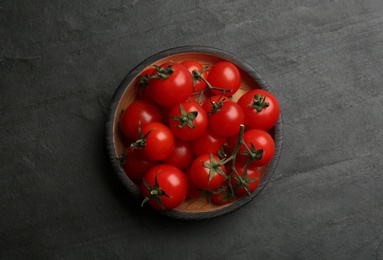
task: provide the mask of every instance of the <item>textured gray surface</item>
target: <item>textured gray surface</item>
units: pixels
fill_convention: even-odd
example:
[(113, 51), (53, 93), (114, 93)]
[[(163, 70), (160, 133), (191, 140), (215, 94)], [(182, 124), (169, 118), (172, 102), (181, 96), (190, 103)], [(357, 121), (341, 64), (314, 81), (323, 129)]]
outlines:
[[(0, 191), (0, 259), (85, 259), (128, 259), (228, 259), (383, 259), (383, 133), (383, 2), (379, 0), (263, 1), (118, 1), (18, 1), (3, 1), (0, 5), (1, 24), (0, 91)], [(281, 103), (284, 120), (284, 148), (279, 165), (272, 180), (259, 197), (241, 209), (224, 217), (206, 221), (184, 222), (149, 214), (132, 201), (113, 174), (107, 158), (104, 140), (104, 128), (110, 99), (126, 73), (149, 55), (171, 47), (191, 44), (203, 44), (224, 49), (244, 59), (258, 70), (268, 82)]]

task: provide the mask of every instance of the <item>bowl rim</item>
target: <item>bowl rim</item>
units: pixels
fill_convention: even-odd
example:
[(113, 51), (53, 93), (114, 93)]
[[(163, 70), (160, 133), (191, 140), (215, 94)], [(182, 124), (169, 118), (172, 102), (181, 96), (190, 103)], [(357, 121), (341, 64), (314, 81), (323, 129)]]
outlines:
[[(242, 59), (231, 53), (225, 50), (213, 47), (200, 45), (185, 45), (164, 50), (153, 55), (147, 58), (141, 62), (128, 73), (121, 82), (113, 95), (109, 109), (106, 125), (106, 141), (108, 156), (115, 173), (122, 184), (133, 196), (138, 201), (142, 200), (138, 187), (125, 173), (116, 154), (114, 143), (114, 124), (116, 112), (119, 102), (125, 90), (131, 81), (150, 64), (154, 63), (159, 60), (167, 57), (183, 53), (200, 53), (210, 55), (214, 55), (232, 62), (238, 66), (251, 76), (259, 85), (263, 89), (273, 94), (273, 91), (264, 79), (252, 66)], [(157, 213), (178, 219), (193, 220), (209, 219), (225, 215), (234, 211), (240, 208), (251, 201), (264, 189), (271, 179), (276, 169), (282, 152), (283, 140), (283, 133), (282, 112), (274, 128), (275, 130), (274, 138), (275, 146), (275, 153), (273, 158), (270, 162), (257, 188), (249, 196), (245, 196), (239, 199), (235, 202), (225, 207), (213, 211), (193, 212), (187, 212), (172, 210), (157, 211), (152, 209)]]

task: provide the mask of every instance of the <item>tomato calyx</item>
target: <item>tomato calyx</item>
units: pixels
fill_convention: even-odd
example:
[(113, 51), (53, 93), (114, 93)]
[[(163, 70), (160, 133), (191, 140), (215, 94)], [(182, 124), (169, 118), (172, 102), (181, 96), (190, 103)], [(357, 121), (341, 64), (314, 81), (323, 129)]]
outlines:
[(163, 68), (157, 65), (155, 65), (153, 66), (157, 69), (157, 73), (154, 75), (150, 77), (150, 79), (159, 78), (164, 80), (168, 78), (174, 71), (173, 65), (168, 65), (167, 67)]
[(123, 152), (121, 155), (117, 156), (118, 161), (119, 161), (121, 166), (124, 166), (126, 162), (127, 154), (125, 148)]
[(130, 148), (132, 149), (136, 149), (136, 148), (140, 149), (146, 146), (146, 140), (148, 136), (154, 129), (154, 128), (149, 131), (145, 134), (142, 133), (141, 127), (141, 123), (139, 121), (138, 124), (138, 130), (140, 138), (134, 142), (130, 144)]
[(262, 149), (257, 150), (253, 144), (254, 143), (250, 143), (251, 147), (249, 148), (247, 145), (243, 144), (245, 147), (247, 151), (245, 152), (240, 152), (240, 154), (246, 155), (248, 158), (246, 165), (248, 165), (255, 160), (261, 160), (263, 155), (264, 150)]
[(215, 200), (217, 200), (221, 203), (218, 204), (224, 204), (229, 203), (235, 200), (235, 194), (234, 194), (231, 186), (227, 185), (228, 186), (223, 186), (218, 188), (217, 190), (212, 192), (212, 196), (222, 194), (222, 196), (218, 196)]
[(158, 171), (155, 177), (155, 181), (154, 186), (150, 186), (143, 178), (143, 183), (149, 191), (149, 193), (143, 200), (141, 204), (141, 207), (147, 202), (151, 199), (155, 199), (157, 203), (161, 208), (162, 209), (164, 209), (164, 207), (161, 201), (161, 196), (165, 196), (171, 198), (171, 196), (167, 195), (165, 191), (160, 188), (158, 181), (158, 176), (159, 172)]
[(243, 176), (240, 176), (235, 170), (235, 176), (232, 177), (237, 180), (238, 183), (233, 187), (232, 187), (234, 191), (242, 187), (244, 188), (249, 195), (251, 195), (249, 188), (249, 183), (250, 183), (254, 182), (258, 180), (258, 178), (248, 178), (247, 175), (247, 168), (245, 168), (244, 171)]
[(261, 112), (263, 108), (265, 108), (269, 106), (269, 102), (265, 102), (266, 96), (264, 95), (257, 94), (254, 96), (253, 103), (248, 105), (252, 107), (258, 112)]
[(176, 127), (180, 128), (184, 127), (186, 125), (191, 128), (195, 128), (193, 121), (198, 115), (198, 111), (192, 111), (188, 113), (187, 114), (182, 104), (180, 104), (180, 109), (181, 115), (179, 116), (170, 116), (171, 119), (172, 117), (175, 121), (176, 120), (180, 121), (179, 125)]
[(203, 163), (204, 167), (205, 167), (209, 169), (209, 176), (208, 180), (209, 184), (215, 174), (216, 173), (217, 173), (225, 177), (225, 178), (227, 177), (225, 173), (219, 168), (223, 165), (224, 165), (224, 161), (222, 160), (217, 162), (214, 158), (213, 154), (211, 152), (210, 155), (210, 163), (204, 162)]
[(141, 89), (142, 93), (143, 97), (144, 96), (146, 88), (149, 84), (149, 82), (151, 78), (149, 74), (144, 75), (146, 76), (139, 75), (141, 76), (138, 76), (138, 84), (136, 86), (136, 91), (138, 91), (138, 89)]
[(209, 112), (209, 116), (210, 115), (214, 114), (220, 111), (224, 104), (224, 102), (226, 99), (226, 97), (225, 97), (221, 99), (221, 97), (219, 98), (215, 101), (214, 101), (210, 99), (211, 107), (211, 108)]

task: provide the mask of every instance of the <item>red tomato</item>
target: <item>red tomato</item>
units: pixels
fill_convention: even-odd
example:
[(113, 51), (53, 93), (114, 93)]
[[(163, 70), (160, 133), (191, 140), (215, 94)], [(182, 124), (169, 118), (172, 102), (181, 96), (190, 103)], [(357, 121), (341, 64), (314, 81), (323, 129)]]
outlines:
[(240, 161), (236, 161), (235, 166), (236, 172), (237, 170), (238, 176), (235, 172), (231, 172), (231, 184), (235, 193), (236, 194), (241, 197), (250, 193), (256, 189), (260, 181), (261, 177), (260, 172), (256, 166), (252, 165), (250, 165), (245, 168), (245, 163)]
[(136, 182), (140, 182), (144, 176), (146, 172), (147, 171), (152, 167), (158, 164), (158, 162), (156, 161), (151, 161), (143, 158), (141, 150), (137, 149), (133, 150), (127, 147), (125, 157), (124, 159), (123, 168), (128, 177), (132, 180)]
[[(263, 130), (259, 129), (252, 129), (245, 131), (243, 136), (243, 140), (246, 145), (252, 152), (253, 156), (252, 161), (250, 165), (257, 166), (261, 166), (265, 165), (270, 162), (274, 155), (275, 150), (275, 146), (274, 141), (270, 134)], [(237, 159), (244, 161), (249, 161), (249, 155), (242, 154), (243, 152), (247, 152), (246, 148), (241, 144), (238, 151)]]
[(201, 77), (207, 80), (207, 72), (203, 70), (205, 69), (203, 67), (199, 62), (192, 60), (187, 60), (180, 63), (183, 65), (187, 68), (192, 75), (193, 76), (194, 88), (194, 92), (199, 92), (207, 88), (207, 84), (201, 79), (200, 80)]
[(213, 131), (212, 131), (210, 127), (208, 127), (204, 133), (203, 135), (196, 139), (192, 140), (192, 145), (193, 151), (196, 156), (199, 156), (204, 154), (208, 154), (213, 153), (211, 154), (217, 155), (218, 152), (221, 148), (226, 142), (226, 138), (219, 135)]
[[(223, 95), (227, 96), (231, 96), (236, 93), (240, 86), (242, 79), (240, 72), (237, 67), (233, 63), (225, 61), (221, 61), (214, 64), (211, 68), (208, 75), (208, 82), (214, 87), (226, 90), (231, 90)], [(216, 90), (211, 91), (216, 95), (219, 95), (223, 92)]]
[(154, 122), (162, 122), (163, 118), (162, 117), (162, 113), (158, 106), (154, 103), (144, 100), (136, 100), (129, 105), (125, 110), (120, 121), (120, 128), (125, 137), (131, 140), (136, 140), (139, 138), (139, 134), (138, 130), (139, 126), (139, 122), (141, 123), (141, 127), (149, 123)]
[(206, 190), (210, 190), (215, 189), (222, 185), (226, 178), (226, 170), (224, 165), (219, 164), (220, 159), (216, 156), (211, 154), (206, 154), (200, 156), (196, 158), (192, 164), (191, 169), (191, 178), (193, 182), (198, 188)]
[(208, 112), (209, 116), (209, 124), (212, 130), (223, 137), (227, 137), (232, 136), (239, 133), (241, 124), (244, 124), (244, 115), (241, 107), (236, 103), (226, 97), (220, 99), (220, 96), (214, 96), (209, 99), (205, 101), (202, 107)]
[(193, 182), (191, 179), (190, 171), (191, 171), (190, 167), (186, 169), (185, 168), (184, 173), (186, 177), (188, 182), (188, 190), (187, 197), (191, 198), (192, 199), (200, 199), (203, 195), (203, 194), (202, 190), (197, 187)]
[(201, 136), (205, 131), (208, 126), (208, 117), (206, 111), (197, 103), (193, 101), (187, 101), (181, 103), (173, 108), (169, 116), (169, 125), (171, 130), (175, 136), (183, 140), (192, 140), (197, 138)]
[(255, 128), (266, 130), (266, 131), (272, 128), (277, 122), (279, 118), (280, 114), (280, 107), (277, 98), (269, 92), (261, 89), (254, 89), (254, 90), (247, 92), (243, 95), (240, 98), (237, 102), (241, 107), (244, 113), (245, 119), (245, 129), (247, 130)]
[(185, 199), (187, 194), (188, 188), (188, 183), (186, 177), (182, 171), (175, 167), (170, 165), (164, 164), (160, 164), (153, 167), (146, 173), (140, 186), (141, 193), (144, 198), (142, 204), (147, 202), (154, 208), (158, 210), (165, 210), (172, 209), (180, 205)]
[(161, 123), (156, 122), (152, 122), (147, 124), (142, 127), (142, 133), (140, 138), (136, 142), (132, 143), (131, 148), (136, 149), (141, 149), (144, 157), (149, 160), (158, 161), (162, 160), (166, 158), (171, 155), (174, 149), (175, 145), (175, 138), (174, 136), (168, 127)]
[(150, 95), (150, 91), (146, 91), (148, 86), (150, 83), (150, 75), (157, 69), (153, 68), (150, 68), (145, 70), (137, 77), (136, 82), (136, 86), (137, 94), (138, 98), (143, 99), (150, 101), (152, 101), (153, 100)]
[(223, 186), (216, 190), (211, 193), (210, 197), (212, 201), (216, 204), (220, 205), (224, 205), (230, 203), (234, 201), (234, 197), (232, 196), (228, 190), (227, 186)]
[[(179, 63), (166, 62), (159, 67), (159, 69), (152, 73), (150, 83), (147, 90), (151, 92), (150, 94), (153, 99), (157, 103), (162, 106), (174, 106), (178, 104), (187, 100), (194, 90), (193, 79), (188, 69), (184, 66)], [(159, 78), (152, 78), (157, 77)]]
[(194, 160), (195, 156), (193, 152), (191, 143), (188, 141), (181, 140), (176, 138), (175, 145), (175, 147), (171, 155), (162, 161), (162, 163), (172, 165), (182, 170), (183, 170), (190, 166)]

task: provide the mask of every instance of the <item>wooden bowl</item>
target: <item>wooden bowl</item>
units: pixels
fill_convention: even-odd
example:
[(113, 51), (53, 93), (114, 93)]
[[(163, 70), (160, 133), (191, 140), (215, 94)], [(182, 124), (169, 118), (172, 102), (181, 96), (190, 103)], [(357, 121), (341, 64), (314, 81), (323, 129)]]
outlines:
[[(162, 63), (166, 61), (181, 62), (184, 60), (192, 59), (198, 61), (204, 66), (208, 66), (220, 61), (227, 60), (237, 65), (241, 73), (242, 79), (242, 83), (239, 91), (233, 96), (233, 100), (237, 100), (243, 93), (251, 89), (260, 88), (272, 92), (265, 80), (247, 63), (234, 55), (219, 49), (203, 46), (184, 46), (163, 51), (148, 58), (133, 69), (124, 79), (117, 89), (112, 99), (109, 115), (106, 126), (106, 139), (109, 158), (118, 177), (129, 192), (137, 199), (137, 203), (141, 203), (142, 199), (138, 186), (127, 176), (119, 162), (118, 156), (122, 154), (125, 147), (123, 143), (122, 136), (118, 124), (122, 112), (135, 98), (135, 80), (138, 75), (146, 69)], [(253, 200), (265, 187), (270, 180), (276, 168), (281, 153), (282, 145), (282, 120), (281, 117), (271, 132), (275, 142), (275, 153), (271, 162), (267, 165), (260, 168), (262, 178), (257, 188), (249, 195), (241, 198), (227, 205), (216, 205), (205, 200), (200, 201), (196, 200), (187, 199), (179, 206), (173, 210), (157, 211), (156, 212), (175, 218), (192, 220), (207, 219), (224, 215), (238, 209), (247, 203)]]

